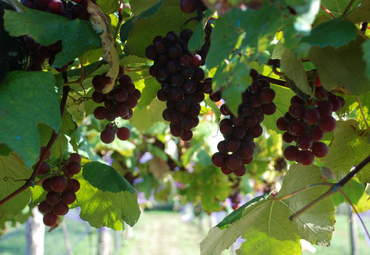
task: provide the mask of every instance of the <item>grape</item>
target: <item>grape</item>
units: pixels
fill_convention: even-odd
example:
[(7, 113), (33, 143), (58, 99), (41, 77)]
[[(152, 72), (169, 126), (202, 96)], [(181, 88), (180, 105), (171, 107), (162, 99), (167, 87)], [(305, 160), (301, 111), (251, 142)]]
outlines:
[(130, 94), (124, 103), (125, 103), (126, 106), (131, 109), (135, 108), (137, 106), (138, 102), (137, 98), (131, 94)]
[(113, 109), (109, 109), (108, 111), (107, 109), (106, 115), (106, 119), (109, 121), (113, 121), (115, 120), (117, 116), (114, 110)]
[(299, 149), (295, 146), (291, 145), (286, 148), (285, 148), (284, 152), (284, 156), (287, 160), (292, 161), (294, 161), (298, 159), (299, 151)]
[(179, 112), (184, 113), (185, 113), (190, 109), (190, 105), (188, 101), (184, 100), (181, 100), (176, 103), (176, 108)]
[(183, 29), (180, 34), (180, 38), (184, 40), (184, 41), (188, 41), (193, 34), (194, 32), (190, 29)]
[(262, 135), (263, 131), (262, 127), (258, 124), (257, 124), (254, 126), (249, 128), (248, 132), (252, 134), (254, 138), (256, 138)]
[(249, 91), (253, 93), (257, 93), (262, 89), (261, 84), (257, 81), (253, 81), (251, 85), (249, 87)]
[(297, 120), (295, 121), (291, 122), (288, 129), (291, 135), (292, 134), (294, 136), (299, 136), (303, 135), (303, 134), (305, 131), (305, 126), (303, 122)]
[(50, 170), (50, 166), (49, 163), (48, 163), (44, 161), (41, 165), (39, 170), (38, 175), (40, 175), (40, 176), (48, 174)]
[(100, 93), (96, 91), (94, 91), (92, 95), (92, 98), (95, 103), (103, 103), (105, 101), (106, 97), (105, 95)]
[(230, 138), (226, 140), (226, 147), (228, 151), (233, 152), (237, 152), (239, 149), (241, 144), (239, 139), (235, 137), (231, 136)]
[(202, 58), (199, 54), (195, 54), (195, 55), (191, 57), (191, 66), (195, 67), (199, 67), (200, 66), (202, 62)]
[(320, 113), (315, 109), (311, 108), (305, 111), (303, 118), (304, 122), (310, 125), (314, 125), (315, 124), (319, 121), (320, 117)]
[(317, 126), (313, 127), (312, 128), (309, 132), (309, 134), (311, 138), (314, 142), (317, 142), (323, 138), (324, 134), (324, 132)]
[(246, 132), (245, 128), (240, 126), (237, 126), (233, 128), (233, 135), (237, 138), (241, 139), (245, 136)]
[(221, 170), (223, 174), (228, 175), (232, 173), (233, 171), (230, 169), (225, 165), (223, 165), (222, 167), (221, 165)]
[(243, 162), (242, 158), (237, 154), (235, 153), (231, 154), (226, 156), (226, 162), (225, 162), (228, 168), (230, 168), (232, 170), (236, 170), (242, 166)]
[(184, 130), (181, 125), (177, 124), (174, 124), (170, 129), (171, 134), (176, 137), (180, 137), (183, 134)]
[(194, 126), (194, 120), (190, 117), (186, 117), (182, 120), (181, 125), (182, 126), (184, 130), (191, 130)]
[(330, 101), (324, 101), (320, 102), (317, 108), (318, 112), (319, 112), (321, 117), (326, 116), (327, 116), (331, 115), (333, 108), (333, 106)]
[(95, 108), (94, 113), (94, 117), (99, 120), (104, 120), (106, 116), (107, 110), (106, 108), (102, 106), (97, 106), (99, 107)]
[(117, 132), (117, 136), (120, 140), (125, 141), (129, 139), (130, 137), (130, 130), (126, 127), (120, 127), (122, 128), (118, 128)]
[(337, 111), (342, 107), (341, 102), (338, 98), (333, 98), (329, 99), (329, 101), (332, 105), (332, 111), (335, 112)]
[(304, 106), (305, 105), (299, 104), (295, 104), (295, 105), (292, 109), (292, 114), (291, 114), (294, 118), (299, 119), (303, 119), (304, 117), (304, 115), (306, 110)]
[(52, 206), (45, 201), (42, 201), (38, 206), (39, 211), (44, 214), (45, 214), (51, 211)]
[(302, 106), (305, 102), (298, 96), (296, 95), (292, 97), (290, 101), (291, 104), (297, 103), (298, 104), (302, 104)]
[(176, 124), (180, 124), (182, 121), (184, 117), (184, 115), (178, 111), (176, 110), (172, 110), (169, 115), (169, 116), (171, 123)]
[(241, 115), (238, 115), (237, 117), (233, 115), (231, 117), (231, 124), (233, 124), (235, 126), (242, 126), (244, 122), (245, 118)]
[(220, 127), (220, 131), (224, 136), (228, 136), (232, 134), (233, 132), (233, 125), (232, 127), (231, 123), (223, 123)]
[(228, 151), (226, 147), (226, 141), (224, 140), (222, 141), (220, 141), (217, 146), (218, 151), (224, 154), (228, 153)]
[[(65, 189), (67, 185), (67, 180), (62, 176), (55, 176), (51, 178), (50, 185), (51, 189), (56, 192), (60, 192), (64, 190), (66, 190)], [(78, 162), (75, 163), (79, 164)], [(71, 163), (70, 161), (69, 165)]]
[(176, 59), (180, 58), (180, 57), (182, 54), (182, 48), (181, 46), (177, 44), (174, 44), (172, 45), (168, 48), (167, 53), (170, 58)]
[(251, 105), (247, 104), (242, 104), (240, 108), (240, 114), (241, 112), (242, 116), (247, 117), (252, 116), (254, 112), (253, 107)]
[(276, 124), (277, 128), (282, 131), (286, 131), (289, 125), (289, 123), (287, 123), (284, 117), (280, 117), (277, 121)]
[(282, 138), (284, 142), (289, 143), (293, 142), (293, 141), (295, 137), (287, 132), (285, 132), (282, 137)]
[(44, 190), (50, 192), (48, 191), (52, 191), (50, 184), (51, 178), (49, 178), (47, 179), (42, 182), (42, 187)]
[(66, 190), (70, 190), (74, 192), (77, 192), (80, 188), (80, 184), (78, 180), (74, 179), (68, 179), (67, 181), (67, 185)]
[(331, 116), (324, 116), (319, 120), (318, 127), (324, 132), (329, 132), (333, 131), (336, 127), (336, 120)]
[(310, 149), (312, 145), (313, 142), (309, 135), (305, 135), (307, 134), (300, 136), (298, 140), (298, 144), (297, 144), (300, 149), (305, 150)]
[(252, 134), (248, 132), (246, 132), (245, 136), (243, 138), (243, 142), (245, 143), (249, 143), (251, 144), (253, 142), (254, 138)]
[(53, 205), (57, 204), (60, 200), (60, 194), (59, 192), (51, 191), (49, 192), (48, 192), (46, 196), (46, 200), (48, 204)]
[(61, 200), (64, 204), (68, 205), (74, 203), (76, 199), (76, 196), (74, 191), (70, 190), (66, 190), (62, 192), (61, 196)]
[(114, 109), (114, 114), (115, 112), (116, 116), (122, 117), (122, 118), (128, 115), (129, 113), (129, 108), (123, 103), (117, 103)]
[(78, 174), (81, 170), (81, 166), (79, 162), (75, 161), (70, 161), (68, 164), (67, 168), (69, 173), (73, 174), (71, 175)]
[(127, 93), (126, 89), (122, 88), (118, 88), (114, 89), (114, 98), (116, 102), (124, 102), (128, 97), (128, 91)]
[(64, 8), (63, 3), (59, 0), (51, 0), (48, 5), (48, 9), (49, 9), (51, 13), (60, 14), (63, 12)]
[(268, 115), (273, 115), (276, 111), (277, 108), (276, 107), (275, 103), (271, 102), (272, 103), (264, 104), (262, 105), (263, 113), (263, 114)]
[(215, 152), (217, 153), (213, 154), (212, 158), (211, 158), (213, 165), (217, 167), (221, 167), (225, 165), (226, 163), (226, 159), (228, 156), (227, 154), (219, 152)]
[(246, 164), (244, 165), (249, 164), (253, 161), (253, 157), (251, 157), (249, 158), (243, 159), (243, 164)]
[(215, 91), (217, 92), (211, 93), (210, 97), (211, 101), (216, 102), (220, 101), (221, 99), (221, 92), (219, 91)]
[(154, 48), (158, 53), (162, 53), (166, 52), (167, 48), (168, 45), (166, 40), (162, 37), (160, 36), (158, 36), (154, 38), (153, 41)]
[(58, 204), (52, 206), (52, 213), (54, 213), (56, 215), (65, 215), (69, 210), (69, 206), (62, 202), (61, 202), (57, 203)]
[(46, 213), (43, 218), (43, 221), (46, 226), (51, 226), (55, 225), (58, 221), (58, 216), (51, 212), (48, 213)]
[(102, 142), (108, 144), (113, 142), (115, 138), (115, 134), (114, 131), (106, 129), (102, 131), (100, 135), (100, 138)]
[(321, 142), (315, 142), (312, 146), (312, 152), (314, 156), (321, 158), (326, 156), (328, 152), (328, 147), (325, 143)]
[(241, 165), (241, 167), (234, 171), (234, 173), (236, 176), (243, 177), (241, 176), (245, 175), (246, 171), (246, 169), (245, 165)]
[(275, 97), (275, 95), (276, 95), (274, 90), (270, 88), (263, 88), (259, 93), (260, 101), (261, 99), (263, 103), (268, 104), (266, 103), (271, 103)]
[(181, 68), (181, 64), (180, 64), (179, 60), (175, 59), (170, 59), (166, 64), (167, 70), (171, 73), (177, 73), (179, 72)]
[(297, 161), (303, 165), (308, 165), (312, 164), (314, 160), (314, 156), (312, 152), (307, 150), (300, 150), (298, 154), (298, 158)]
[(189, 141), (191, 140), (193, 136), (193, 132), (190, 130), (184, 130), (180, 137), (183, 141)]
[(179, 37), (177, 33), (174, 31), (170, 31), (166, 34), (166, 38), (169, 43), (176, 43)]
[(155, 60), (156, 59), (158, 54), (153, 45), (151, 45), (147, 47), (145, 51), (145, 54), (147, 58), (151, 60)]
[(239, 155), (244, 159), (251, 158), (253, 156), (254, 150), (251, 144), (245, 143), (243, 143), (240, 147), (239, 151)]

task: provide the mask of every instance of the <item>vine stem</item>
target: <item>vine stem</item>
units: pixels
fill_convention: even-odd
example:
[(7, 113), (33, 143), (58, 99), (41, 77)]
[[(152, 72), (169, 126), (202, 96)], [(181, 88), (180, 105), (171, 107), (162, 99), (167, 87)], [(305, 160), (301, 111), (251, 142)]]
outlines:
[(327, 13), (334, 18), (336, 18), (331, 12), (331, 11), (326, 8), (322, 5), (320, 4), (321, 9), (322, 9)]
[(353, 4), (354, 0), (350, 0), (350, 1), (346, 8), (342, 14), (343, 17), (347, 12), (351, 6)]
[(359, 97), (357, 95), (356, 98), (359, 105), (360, 110), (365, 122), (366, 126), (368, 130), (370, 129), (369, 125), (364, 114), (361, 102)]
[(332, 187), (325, 193), (304, 207), (289, 217), (289, 219), (293, 221), (295, 219), (320, 202), (330, 196), (337, 192), (356, 174), (364, 167), (370, 162), (370, 156), (369, 156), (363, 160), (359, 165), (357, 165), (355, 169), (349, 173), (342, 179), (337, 183), (336, 184), (332, 184)]
[[(11, 199), (19, 194), (28, 188), (35, 185), (35, 179), (40, 169), (43, 162), (45, 161), (46, 157), (57, 138), (59, 134), (53, 130), (51, 138), (50, 138), (48, 143), (40, 157), (39, 161), (37, 162), (34, 170), (31, 176), (28, 180), (26, 180), (25, 184), (6, 197), (0, 201), (0, 207)], [(69, 91), (70, 91), (70, 87), (68, 86), (64, 86), (63, 89), (63, 94), (60, 106), (60, 109), (61, 117), (63, 117), (65, 107)], [(66, 72), (63, 72), (62, 75), (66, 83), (68, 81)]]
[(261, 75), (260, 76), (260, 77), (267, 80), (271, 83), (285, 87), (289, 88), (288, 87), (286, 84), (286, 81), (280, 80), (265, 76)]

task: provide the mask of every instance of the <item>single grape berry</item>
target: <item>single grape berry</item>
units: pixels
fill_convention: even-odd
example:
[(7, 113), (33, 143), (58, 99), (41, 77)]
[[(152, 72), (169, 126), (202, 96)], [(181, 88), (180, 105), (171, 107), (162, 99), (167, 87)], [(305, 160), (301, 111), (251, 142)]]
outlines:
[(48, 203), (46, 201), (42, 201), (38, 206), (39, 211), (44, 214), (45, 214), (51, 211), (52, 206)]
[(43, 221), (46, 226), (52, 226), (56, 224), (58, 220), (57, 214), (56, 216), (54, 213), (50, 212), (48, 213), (46, 213), (43, 218)]
[(292, 161), (294, 161), (298, 159), (299, 151), (299, 149), (295, 146), (291, 145), (286, 148), (285, 148), (284, 152), (284, 156), (287, 160)]
[(60, 202), (55, 205), (53, 205), (51, 211), (56, 215), (65, 215), (69, 210), (69, 206), (62, 202)]
[(114, 131), (107, 129), (106, 129), (101, 132), (100, 137), (102, 142), (108, 144), (113, 142), (115, 138), (115, 134)]
[(117, 136), (120, 140), (125, 141), (129, 139), (130, 137), (130, 130), (126, 127), (120, 127), (122, 128), (118, 128), (117, 131)]
[(76, 199), (76, 195), (74, 191), (70, 190), (64, 190), (61, 195), (61, 201), (65, 204), (70, 204), (74, 203)]
[(312, 152), (308, 150), (300, 150), (298, 154), (298, 158), (297, 161), (303, 165), (308, 165), (312, 164), (314, 160), (314, 156)]
[(78, 174), (81, 170), (81, 164), (79, 162), (75, 161), (70, 161), (68, 164), (67, 168), (69, 173), (71, 173), (73, 175)]
[(75, 161), (80, 163), (81, 161), (81, 156), (77, 153), (72, 153), (71, 155), (70, 153), (69, 161)]
[(62, 176), (55, 176), (51, 178), (50, 185), (51, 189), (56, 192), (60, 192), (64, 190), (67, 186), (67, 180)]
[(49, 192), (48, 192), (46, 196), (46, 200), (48, 204), (53, 205), (57, 204), (60, 200), (60, 194), (59, 192), (51, 191)]
[(212, 157), (212, 161), (213, 165), (217, 167), (221, 167), (225, 165), (226, 163), (226, 157), (229, 155), (220, 152), (216, 152)]
[(74, 192), (77, 192), (80, 188), (80, 184), (78, 180), (74, 179), (68, 179), (67, 181), (67, 185), (66, 190), (70, 190)]
[(325, 143), (321, 142), (317, 142), (312, 145), (312, 152), (314, 156), (321, 158), (321, 157), (325, 157), (327, 155), (328, 151), (328, 147)]

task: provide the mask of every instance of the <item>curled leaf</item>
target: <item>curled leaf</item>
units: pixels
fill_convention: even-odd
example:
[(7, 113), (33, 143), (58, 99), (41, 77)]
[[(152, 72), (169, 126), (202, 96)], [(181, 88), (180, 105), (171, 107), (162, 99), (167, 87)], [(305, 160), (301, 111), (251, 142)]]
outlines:
[(103, 53), (103, 57), (111, 66), (108, 71), (106, 76), (110, 77), (110, 81), (102, 91), (106, 94), (112, 90), (119, 71), (119, 59), (118, 52), (116, 48), (115, 42), (111, 33), (110, 30), (109, 24), (104, 14), (98, 5), (88, 0), (87, 11), (91, 14), (92, 20), (91, 18), (91, 23), (94, 29), (99, 33), (101, 33), (100, 36), (102, 44)]

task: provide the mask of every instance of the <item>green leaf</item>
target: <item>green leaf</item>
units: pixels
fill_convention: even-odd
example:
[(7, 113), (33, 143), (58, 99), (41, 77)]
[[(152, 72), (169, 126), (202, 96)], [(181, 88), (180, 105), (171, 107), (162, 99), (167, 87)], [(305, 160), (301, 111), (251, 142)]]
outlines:
[[(303, 191), (291, 197), (280, 201), (273, 200), (270, 196), (260, 197), (254, 199), (231, 214), (209, 232), (208, 236), (201, 243), (201, 254), (221, 254), (222, 251), (230, 246), (240, 236), (246, 240), (236, 254), (300, 254), (301, 250), (300, 239), (305, 239), (311, 243), (323, 246), (328, 246), (334, 229), (334, 213), (335, 209), (330, 197), (327, 198), (303, 214), (293, 221), (289, 221), (289, 216), (303, 207), (320, 195), (327, 191), (328, 187), (318, 187)], [(289, 194), (303, 187), (317, 183), (322, 182), (320, 169), (315, 166), (292, 165), (283, 181), (282, 187), (276, 198)]]
[[(333, 15), (337, 17), (341, 16), (344, 11), (347, 7), (349, 3), (349, 1), (347, 0), (334, 0), (336, 1), (330, 0), (322, 0), (321, 3), (322, 6), (330, 11)], [(363, 0), (354, 0), (351, 4), (349, 11), (351, 11), (353, 10), (362, 3)], [(327, 15), (328, 15), (324, 10), (320, 9), (320, 13)]]
[(74, 206), (81, 206), (80, 218), (89, 222), (91, 226), (98, 228), (105, 226), (112, 228), (115, 230), (123, 230), (123, 221), (132, 226), (137, 222), (140, 212), (137, 201), (137, 194), (133, 188), (123, 176), (119, 174), (116, 170), (109, 166), (98, 162), (92, 162), (84, 165), (82, 172), (83, 179), (80, 179), (81, 189), (76, 193), (77, 199)]
[(307, 80), (307, 76), (301, 60), (294, 57), (291, 51), (287, 50), (283, 53), (283, 54), (280, 62), (285, 75), (287, 77), (292, 80), (297, 88), (301, 91), (307, 95), (311, 95), (312, 94)]
[(145, 86), (142, 91), (142, 96), (139, 102), (137, 107), (139, 108), (143, 108), (146, 107), (151, 104), (152, 100), (156, 98), (158, 90), (162, 87), (161, 86), (153, 76), (152, 78), (148, 78), (144, 80)]
[(205, 41), (204, 39), (205, 35), (204, 29), (209, 19), (213, 14), (213, 11), (209, 9), (208, 8), (205, 14), (204, 14), (202, 19), (197, 26), (195, 30), (188, 43), (188, 48), (190, 52), (194, 52), (200, 48), (201, 48)]
[(368, 0), (364, 0), (360, 3), (362, 4), (356, 8), (351, 12), (347, 15), (347, 18), (354, 23), (365, 22), (370, 22), (370, 1)]
[(1, 143), (0, 146), (0, 156), (9, 156), (9, 155), (12, 151), (5, 143)]
[[(157, 36), (165, 36), (170, 31), (180, 32), (180, 27), (182, 27), (185, 21), (194, 16), (182, 12), (179, 5), (179, 0), (160, 0), (159, 2), (139, 15), (132, 18), (121, 27), (121, 38), (123, 41), (127, 38), (127, 43), (124, 50), (128, 55), (136, 55), (140, 57), (145, 57), (145, 48), (152, 44), (153, 39)], [(196, 24), (196, 21), (192, 21), (187, 24), (187, 28), (195, 28)]]
[[(363, 184), (357, 181), (352, 178), (342, 187), (342, 190), (347, 196), (350, 200), (352, 204), (356, 205), (364, 193), (365, 189)], [(343, 194), (339, 192), (331, 196), (333, 200), (335, 206), (337, 206), (344, 202), (349, 203), (346, 198), (342, 195)]]
[(166, 106), (164, 103), (156, 99), (154, 99), (150, 106), (144, 107), (146, 108), (135, 109), (134, 114), (130, 121), (140, 132), (145, 132), (151, 128), (153, 124), (159, 121), (163, 121), (162, 112), (165, 110)]
[[(0, 200), (4, 199), (19, 188), (23, 186), (25, 182), (31, 175), (31, 171), (28, 170), (27, 167), (22, 160), (16, 153), (12, 152), (9, 156), (0, 156), (0, 178), (1, 182), (0, 189)], [(4, 216), (11, 217), (17, 214), (26, 207), (30, 200), (31, 196), (31, 192), (29, 188), (28, 188), (19, 194), (11, 199), (0, 207), (0, 219)]]
[(310, 44), (311, 46), (315, 46), (315, 45), (319, 46), (323, 48), (327, 46), (333, 46), (335, 49), (339, 47), (344, 45), (348, 45), (350, 41), (355, 40), (357, 35), (357, 30), (356, 26), (352, 23), (341, 18), (336, 18), (338, 19), (333, 19), (323, 23), (314, 28), (311, 32), (309, 36), (303, 38), (301, 42)]
[[(67, 139), (62, 133), (59, 133), (57, 138), (50, 150), (51, 154), (51, 157), (58, 159), (63, 155), (63, 153), (67, 147), (68, 140)], [(46, 146), (48, 143), (52, 135), (53, 131), (53, 129), (47, 125), (43, 123), (40, 123), (37, 128), (38, 128), (41, 144), (41, 146)]]
[(111, 14), (118, 11), (119, 9), (119, 1), (113, 0), (96, 0), (97, 5), (100, 7), (103, 12), (107, 14)]
[[(330, 145), (329, 152), (323, 159), (323, 163), (334, 172), (335, 176), (334, 180), (338, 182), (341, 179), (347, 174), (348, 174), (353, 166), (358, 164), (367, 157), (370, 150), (369, 137), (369, 132), (366, 130), (357, 130), (358, 123), (354, 120), (349, 120), (345, 121), (338, 121), (336, 129), (334, 131), (334, 137)], [(370, 166), (368, 164), (356, 175), (362, 183), (370, 182)]]
[(363, 58), (363, 59), (366, 63), (365, 75), (366, 75), (369, 80), (370, 78), (370, 40), (366, 40), (361, 46), (364, 53)]
[[(54, 76), (49, 72), (30, 72), (14, 71), (9, 73), (0, 85), (0, 101), (2, 105), (0, 109), (0, 118), (2, 130), (0, 133), (0, 142), (5, 143), (13, 150), (19, 154), (25, 162), (29, 169), (34, 164), (39, 155), (41, 144), (37, 128), (37, 124), (43, 122), (58, 132), (61, 126), (62, 122), (60, 114), (58, 99), (59, 97), (55, 92), (54, 86), (55, 82)], [(21, 125), (19, 121), (23, 121)]]
[(283, 133), (285, 132), (279, 130), (276, 126), (276, 123), (277, 119), (285, 115), (285, 114), (288, 110), (290, 105), (290, 99), (295, 95), (293, 91), (291, 89), (276, 85), (272, 84), (270, 84), (271, 88), (273, 88), (276, 94), (276, 95), (273, 101), (275, 103), (276, 107), (276, 112), (272, 115), (265, 115), (265, 120), (264, 118), (263, 125), (269, 130), (273, 130), (277, 132), (278, 133)]
[(232, 9), (224, 15), (219, 17), (215, 22), (215, 25), (211, 35), (210, 39), (212, 43), (207, 56), (206, 61), (206, 65), (209, 70), (221, 64), (221, 61), (228, 58), (231, 51), (236, 48), (239, 43), (240, 45), (241, 36), (245, 33), (240, 26), (240, 21), (247, 13), (239, 9)]
[(72, 116), (68, 111), (64, 111), (62, 122), (61, 131), (62, 132), (67, 135), (71, 137), (73, 134), (77, 129), (77, 124), (73, 121)]
[(160, 0), (144, 0), (146, 1), (140, 0), (132, 0), (129, 2), (131, 7), (131, 12), (136, 16), (138, 16), (140, 14), (144, 11), (155, 5)]
[(309, 52), (308, 59), (311, 60), (316, 67), (323, 87), (329, 91), (339, 88), (340, 89), (344, 88), (349, 94), (358, 95), (364, 94), (370, 91), (370, 80), (365, 76), (366, 65), (362, 54), (361, 45), (365, 40), (359, 36), (355, 41), (351, 41), (349, 45), (340, 47), (337, 50), (330, 46), (323, 48), (316, 46), (312, 47)]
[(57, 54), (53, 67), (61, 67), (86, 52), (101, 47), (101, 40), (89, 21), (78, 19), (71, 20), (65, 17), (46, 12), (36, 11), (38, 10), (27, 9), (27, 12), (17, 12), (5, 10), (4, 21), (5, 27), (11, 36), (16, 36), (27, 35), (33, 38), (37, 42), (43, 45), (50, 45), (62, 39), (63, 51)]

